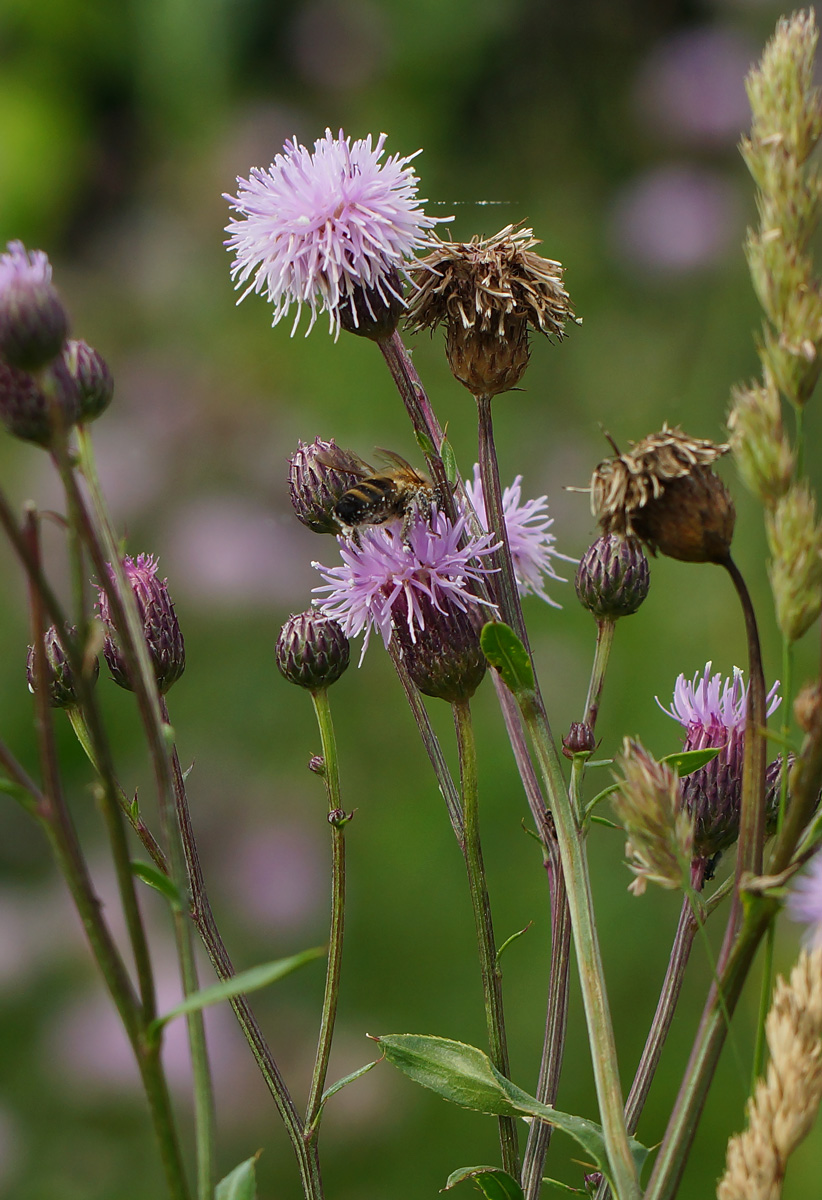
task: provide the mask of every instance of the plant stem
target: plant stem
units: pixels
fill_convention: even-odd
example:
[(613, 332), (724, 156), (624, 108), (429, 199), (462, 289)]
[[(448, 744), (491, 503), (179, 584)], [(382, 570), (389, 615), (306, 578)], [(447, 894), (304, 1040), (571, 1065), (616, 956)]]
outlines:
[(333, 1038), (339, 995), (343, 945), (345, 901), (345, 828), (348, 818), (341, 807), (339, 764), (327, 689), (319, 689), (311, 693), (321, 739), (327, 799), (329, 808), (328, 817), (332, 838), (332, 887), (331, 920), (325, 989), (317, 1049), (305, 1119), (306, 1136), (316, 1142), (322, 1113), (322, 1100)]
[(613, 641), (615, 626), (614, 618), (605, 617), (597, 619), (597, 635), (595, 653), (586, 701), (584, 722), (593, 732), (596, 724), (604, 681)]
[[(477, 936), (491, 1061), (506, 1078), (510, 1075), (502, 996), (501, 973), (496, 960), (496, 949), (479, 832), (478, 789), (476, 751), (469, 702), (463, 701), (452, 704), (459, 753), (461, 785), (464, 819), (464, 856)], [(511, 1117), (499, 1117), (499, 1125), (503, 1167), (513, 1178), (518, 1178), (519, 1170), (516, 1125)]]

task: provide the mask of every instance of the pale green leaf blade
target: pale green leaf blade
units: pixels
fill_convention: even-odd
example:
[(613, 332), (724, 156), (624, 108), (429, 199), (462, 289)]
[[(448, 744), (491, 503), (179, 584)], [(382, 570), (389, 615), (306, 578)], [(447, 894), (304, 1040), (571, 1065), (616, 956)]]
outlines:
[(535, 684), (532, 665), (527, 650), (514, 631), (503, 622), (493, 621), (487, 623), (482, 630), (480, 640), (482, 650), (487, 660), (498, 671), (508, 689), (516, 695), (533, 691)]
[(466, 1180), (472, 1180), (487, 1200), (524, 1200), (524, 1194), (518, 1182), (499, 1167), (487, 1166), (475, 1166), (473, 1167), (461, 1168), (451, 1173), (442, 1191), (446, 1191)]
[(680, 777), (686, 776), (714, 759), (720, 752), (721, 748), (709, 747), (704, 749), (676, 752), (663, 757), (660, 761), (665, 763), (677, 772)]
[(241, 1163), (217, 1184), (215, 1192), (215, 1200), (257, 1200), (256, 1178), (255, 1170), (257, 1155)]
[(323, 946), (310, 949), (288, 958), (273, 961), (236, 974), (226, 981), (201, 989), (185, 998), (182, 1002), (155, 1019), (149, 1027), (149, 1032), (154, 1035), (170, 1020), (232, 998), (237, 995), (250, 993), (275, 982), (317, 958), (323, 957), (327, 952), (327, 947)]
[(177, 911), (182, 910), (184, 906), (183, 900), (174, 882), (154, 865), (141, 860), (132, 860), (131, 869), (133, 875), (162, 894)]

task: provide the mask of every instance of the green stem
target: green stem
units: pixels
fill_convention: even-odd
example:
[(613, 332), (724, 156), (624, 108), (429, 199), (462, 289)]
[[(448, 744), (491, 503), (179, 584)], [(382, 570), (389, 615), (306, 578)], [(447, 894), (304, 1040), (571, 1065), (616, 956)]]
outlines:
[(332, 836), (332, 891), (331, 920), (325, 989), (317, 1049), (305, 1119), (306, 1135), (316, 1142), (322, 1113), (322, 1100), (334, 1031), (339, 995), (343, 945), (345, 901), (345, 828), (348, 818), (341, 808), (339, 765), (327, 689), (319, 689), (311, 693), (321, 739), (327, 797), (329, 809), (328, 817)]
[[(510, 1073), (503, 1007), (501, 973), (497, 963), (494, 934), (480, 841), (476, 750), (469, 703), (465, 701), (452, 704), (459, 753), (461, 788), (464, 818), (464, 856), (477, 935), (490, 1053), (493, 1064), (503, 1075), (510, 1078)], [(503, 1168), (516, 1179), (519, 1171), (516, 1125), (511, 1117), (499, 1117), (499, 1126)]]
[(597, 619), (597, 635), (595, 651), (585, 708), (584, 722), (593, 732), (596, 725), (604, 680), (611, 651), (616, 623), (614, 618), (605, 617)]
[(490, 558), (498, 573), (490, 577), (490, 585), (504, 621), (512, 628), (528, 650), (529, 646), (514, 570), (502, 501), (502, 495), (497, 458), (495, 450), (490, 396), (477, 395), (479, 447), (478, 451), (483, 498), (487, 517), (488, 528), (498, 540), (499, 547)]

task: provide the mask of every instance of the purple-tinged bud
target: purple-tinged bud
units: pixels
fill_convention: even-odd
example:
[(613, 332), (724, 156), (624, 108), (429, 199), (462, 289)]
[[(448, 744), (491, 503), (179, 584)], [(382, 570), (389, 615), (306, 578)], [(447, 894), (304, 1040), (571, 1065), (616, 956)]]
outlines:
[(589, 725), (583, 722), (573, 722), (570, 727), (569, 732), (562, 740), (562, 751), (565, 757), (572, 759), (577, 754), (590, 754), (595, 748), (596, 744), (594, 734)]
[(334, 515), (335, 505), (344, 494), (362, 478), (362, 472), (355, 457), (338, 447), (334, 441), (325, 441), (317, 437), (312, 444), (299, 442), (297, 449), (289, 460), (289, 490), (291, 502), (298, 519), (314, 532), (338, 534), (341, 526)]
[(0, 355), (10, 366), (24, 370), (37, 370), (47, 365), (59, 354), (68, 331), (68, 317), (56, 290), (51, 281), (52, 269), (46, 254), (38, 250), (28, 252), (20, 241), (8, 243), (6, 253), (0, 255)]
[(62, 359), (58, 358), (50, 367), (36, 377), (7, 363), (0, 359), (0, 420), (10, 434), (24, 440), (34, 442), (46, 448), (51, 445), (58, 429), (68, 430), (76, 423), (78, 412), (77, 388)]
[(614, 619), (635, 613), (646, 598), (649, 590), (650, 576), (648, 561), (638, 541), (631, 537), (624, 538), (614, 534), (604, 534), (591, 545), (580, 560), (575, 579), (575, 588), (580, 602), (596, 617)]
[(594, 1171), (584, 1175), (583, 1180), (586, 1194), (589, 1196), (595, 1196), (603, 1180), (602, 1172)]
[(401, 593), (395, 602), (392, 612), (393, 635), (401, 649), (403, 662), (412, 681), (421, 693), (453, 703), (464, 702), (471, 698), (485, 675), (487, 664), (471, 614), (443, 598), (442, 607), (435, 607), (424, 594), (414, 600), (418, 611), (414, 624), (409, 624), (404, 598)]
[(350, 664), (350, 644), (338, 622), (317, 610), (308, 610), (291, 617), (282, 627), (276, 643), (276, 660), (279, 670), (288, 681), (298, 686), (314, 691), (326, 688), (338, 681)]
[(387, 341), (396, 330), (400, 317), (406, 309), (402, 296), (402, 283), (396, 270), (392, 268), (380, 282), (378, 287), (356, 284), (351, 293), (344, 297), (337, 308), (341, 330), (379, 342)]
[[(165, 694), (185, 671), (185, 653), (184, 640), (165, 581), (157, 578), (157, 561), (151, 556), (141, 554), (134, 558), (126, 556), (123, 561), (123, 568), (136, 600), (149, 655), (160, 694)], [(114, 624), (108, 597), (102, 587), (99, 592), (100, 614), (105, 627), (104, 654), (112, 677), (117, 684), (127, 690), (134, 691), (130, 672), (122, 649), (120, 636)]]
[(84, 341), (71, 339), (67, 342), (62, 355), (68, 371), (77, 386), (78, 408), (77, 421), (87, 423), (96, 419), (107, 409), (112, 399), (114, 388), (113, 378), (105, 361), (101, 355)]
[(326, 772), (324, 756), (317, 754), (311, 756), (308, 763), (308, 769), (314, 773), (322, 777), (325, 777)]
[[(56, 708), (68, 708), (78, 705), (74, 674), (69, 663), (66, 653), (55, 626), (51, 626), (44, 635), (44, 642), (47, 676), (47, 688), (50, 706)], [(26, 673), (30, 691), (35, 692), (37, 687), (35, 646), (28, 646)], [(87, 672), (90, 686), (94, 685), (99, 675), (99, 662), (95, 655), (82, 669)], [(70, 637), (76, 637), (76, 628), (71, 627), (68, 631)]]
[[(767, 837), (774, 836), (778, 830), (779, 814), (782, 786), (782, 776), (783, 758), (781, 754), (766, 766), (765, 787), (765, 832)], [(795, 753), (789, 752), (787, 758), (787, 764), (786, 768), (789, 775), (796, 759)]]

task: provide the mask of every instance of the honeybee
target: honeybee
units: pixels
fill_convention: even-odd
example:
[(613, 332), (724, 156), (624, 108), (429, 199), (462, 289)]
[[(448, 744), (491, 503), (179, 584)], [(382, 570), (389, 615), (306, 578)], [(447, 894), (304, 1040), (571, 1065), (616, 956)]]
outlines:
[(436, 495), (436, 489), (429, 479), (419, 472), (398, 454), (387, 450), (377, 450), (378, 455), (389, 464), (385, 470), (379, 471), (349, 451), (343, 452), (339, 460), (324, 454), (323, 459), (328, 465), (359, 477), (358, 481), (341, 494), (333, 506), (333, 513), (346, 536), (359, 543), (358, 529), (363, 526), (378, 526), (397, 519), (402, 520), (404, 537), (415, 516), (421, 515), (428, 520)]

